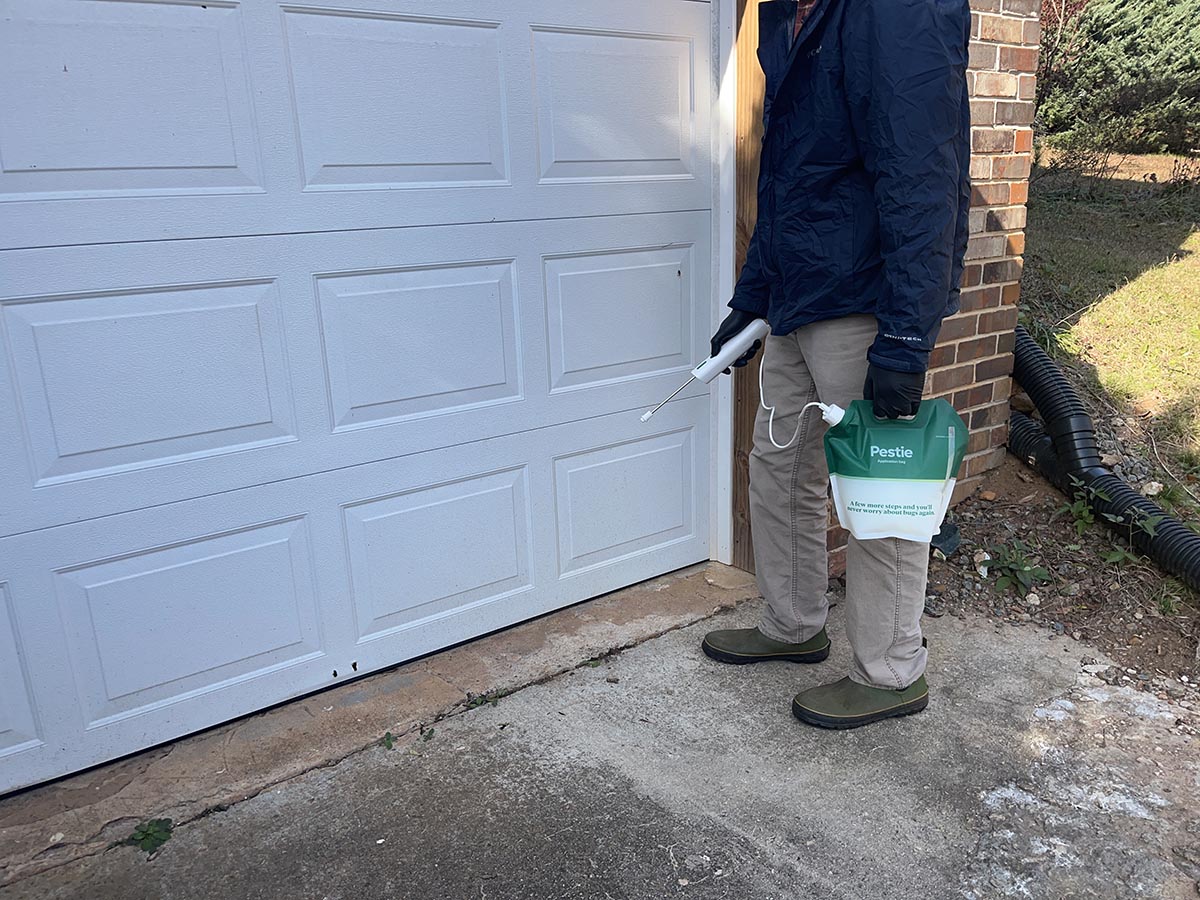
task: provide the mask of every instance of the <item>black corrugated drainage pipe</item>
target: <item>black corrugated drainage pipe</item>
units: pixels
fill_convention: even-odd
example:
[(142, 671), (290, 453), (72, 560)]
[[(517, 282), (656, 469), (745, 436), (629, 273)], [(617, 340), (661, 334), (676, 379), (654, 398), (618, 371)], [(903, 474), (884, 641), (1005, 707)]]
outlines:
[(1078, 395), (1051, 359), (1029, 335), (1023, 326), (1017, 326), (1013, 377), (1028, 394), (1041, 414), (1055, 451), (1067, 471), (1073, 473), (1101, 467), (1100, 456), (1091, 419)]
[(1033, 340), (1021, 325), (1016, 328), (1014, 379), (1024, 388), (1046, 423), (1045, 430), (1031, 418), (1017, 411), (1012, 411), (1008, 445), (1011, 452), (1039, 470), (1046, 478), (1070, 496), (1080, 491), (1100, 520), (1132, 543), (1135, 549), (1156, 561), (1166, 571), (1200, 592), (1200, 537), (1101, 465), (1093, 424), (1077, 393), (1045, 352)]
[(1009, 451), (1026, 463), (1034, 467), (1056, 487), (1068, 495), (1072, 493), (1070, 478), (1061, 465), (1055, 452), (1052, 440), (1039, 423), (1020, 411), (1012, 410), (1010, 417), (1010, 427), (1008, 441)]

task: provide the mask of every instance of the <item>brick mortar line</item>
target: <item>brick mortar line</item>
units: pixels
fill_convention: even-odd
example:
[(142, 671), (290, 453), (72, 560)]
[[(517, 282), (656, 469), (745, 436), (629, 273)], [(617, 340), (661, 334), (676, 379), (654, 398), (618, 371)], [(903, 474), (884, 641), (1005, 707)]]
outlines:
[[(1011, 329), (992, 330), (938, 343), (935, 348), (957, 346), (965, 342), (1010, 333)], [(938, 372), (969, 364), (973, 365), (979, 363), (1012, 355), (1012, 351), (1006, 351), (992, 354), (970, 362), (944, 364), (930, 369), (930, 371)]]

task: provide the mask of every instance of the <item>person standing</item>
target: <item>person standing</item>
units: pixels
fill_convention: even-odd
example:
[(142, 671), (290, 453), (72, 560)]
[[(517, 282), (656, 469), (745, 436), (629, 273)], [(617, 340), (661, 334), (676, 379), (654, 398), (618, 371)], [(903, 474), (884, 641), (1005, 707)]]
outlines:
[[(761, 3), (759, 59), (766, 77), (757, 221), (727, 315), (711, 341), (712, 352), (756, 318), (767, 317), (772, 329), (764, 344), (763, 388), (781, 421), (795, 421), (805, 404), (816, 400), (845, 407), (859, 396), (871, 401), (876, 417), (914, 416), (921, 401), (928, 362), (943, 318), (957, 311), (968, 231), (970, 115), (966, 78), (971, 17), (968, 0), (771, 0)], [(757, 582), (766, 604), (757, 628), (713, 631), (701, 645), (713, 660), (739, 664), (773, 660), (815, 664), (828, 656), (826, 465), (822, 440), (825, 427), (819, 416), (803, 416), (795, 444), (782, 450), (770, 439), (767, 412), (759, 410), (750, 460), (750, 502)], [(928, 704), (927, 652), (920, 628), (927, 578), (929, 544), (894, 539), (860, 541), (850, 536), (846, 564), (846, 634), (852, 650), (851, 672), (844, 678), (799, 693), (791, 706), (797, 718), (814, 726), (846, 728), (921, 711)], [(744, 367), (760, 345), (734, 363)]]

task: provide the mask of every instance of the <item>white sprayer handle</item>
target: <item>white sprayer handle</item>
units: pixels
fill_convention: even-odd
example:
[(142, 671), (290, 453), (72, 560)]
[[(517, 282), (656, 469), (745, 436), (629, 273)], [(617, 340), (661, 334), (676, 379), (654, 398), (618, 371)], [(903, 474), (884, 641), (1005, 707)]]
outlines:
[(764, 339), (770, 332), (770, 324), (764, 319), (756, 319), (723, 344), (720, 350), (715, 356), (711, 356), (692, 370), (692, 376), (705, 383), (710, 383), (727, 368), (748, 351), (754, 342)]

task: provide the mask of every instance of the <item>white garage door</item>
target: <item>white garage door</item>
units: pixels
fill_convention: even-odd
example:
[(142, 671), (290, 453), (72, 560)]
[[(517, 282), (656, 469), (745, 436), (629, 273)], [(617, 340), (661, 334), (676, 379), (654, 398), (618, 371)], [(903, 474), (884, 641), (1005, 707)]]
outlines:
[(249, 0), (0, 0), (0, 775), (3, 791), (103, 761), (707, 557), (710, 400), (696, 388), (644, 426), (638, 413), (675, 387), (704, 344), (712, 310), (711, 7), (691, 0), (519, 1), (328, 0), (318, 4)]

